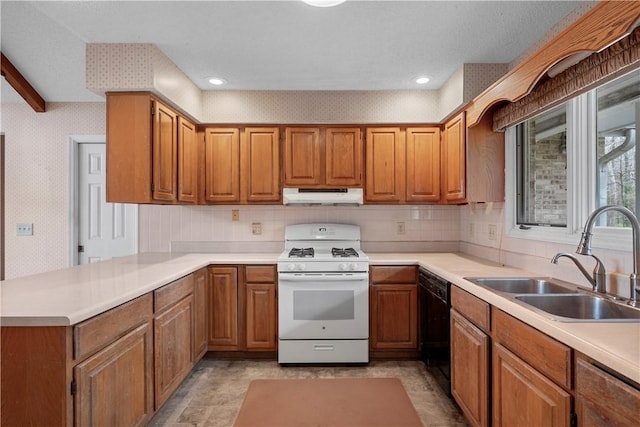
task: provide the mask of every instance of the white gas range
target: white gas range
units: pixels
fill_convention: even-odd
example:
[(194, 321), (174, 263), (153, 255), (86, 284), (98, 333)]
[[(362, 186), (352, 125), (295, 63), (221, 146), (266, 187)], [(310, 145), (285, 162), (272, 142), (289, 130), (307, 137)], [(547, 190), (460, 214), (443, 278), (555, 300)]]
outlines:
[(369, 303), (369, 259), (360, 248), (360, 226), (343, 224), (298, 224), (285, 227), (285, 250), (278, 259), (278, 315), (279, 342), (278, 363), (368, 363)]

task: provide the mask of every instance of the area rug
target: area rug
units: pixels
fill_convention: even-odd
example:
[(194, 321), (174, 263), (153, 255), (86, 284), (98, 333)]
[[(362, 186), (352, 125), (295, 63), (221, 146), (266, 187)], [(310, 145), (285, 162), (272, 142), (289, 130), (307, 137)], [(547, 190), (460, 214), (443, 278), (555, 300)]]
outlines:
[(295, 379), (253, 380), (250, 384), (234, 423), (234, 427), (362, 427), (422, 427), (423, 425), (400, 380), (396, 378), (335, 378), (333, 379)]

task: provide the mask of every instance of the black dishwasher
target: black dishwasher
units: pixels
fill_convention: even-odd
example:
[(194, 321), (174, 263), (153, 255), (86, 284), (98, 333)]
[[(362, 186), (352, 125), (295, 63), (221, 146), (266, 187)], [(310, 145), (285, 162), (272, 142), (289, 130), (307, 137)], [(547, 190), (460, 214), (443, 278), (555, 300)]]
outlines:
[(421, 357), (428, 369), (436, 378), (447, 394), (450, 394), (450, 305), (450, 283), (444, 279), (424, 269), (419, 270), (419, 288), (420, 316), (419, 341)]

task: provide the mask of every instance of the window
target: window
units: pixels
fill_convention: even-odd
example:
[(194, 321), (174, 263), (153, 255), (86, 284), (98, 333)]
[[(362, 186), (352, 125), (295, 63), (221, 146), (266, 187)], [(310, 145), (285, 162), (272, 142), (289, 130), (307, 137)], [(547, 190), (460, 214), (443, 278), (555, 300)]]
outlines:
[(516, 127), (517, 149), (517, 163), (519, 170), (517, 177), (517, 223), (525, 225), (554, 226), (566, 226), (567, 181), (566, 126), (566, 105), (562, 105), (525, 122)]
[[(636, 213), (640, 212), (640, 193), (636, 172), (636, 164), (640, 153), (636, 148), (636, 130), (640, 121), (640, 70), (636, 70), (508, 129), (506, 135), (507, 144), (506, 221), (507, 232), (510, 236), (576, 244), (587, 217), (597, 207), (612, 204), (625, 206)], [(615, 212), (608, 212), (598, 217), (598, 241), (593, 244), (604, 247), (619, 248), (623, 240), (630, 240), (629, 225), (627, 218)]]

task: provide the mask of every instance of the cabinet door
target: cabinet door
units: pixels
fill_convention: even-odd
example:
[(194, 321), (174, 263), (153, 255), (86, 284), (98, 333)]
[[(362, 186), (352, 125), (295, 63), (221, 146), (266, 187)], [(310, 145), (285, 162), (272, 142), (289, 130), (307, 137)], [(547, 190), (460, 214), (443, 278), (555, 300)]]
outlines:
[(155, 380), (155, 408), (158, 409), (171, 395), (189, 373), (194, 365), (193, 344), (193, 332), (192, 328), (194, 312), (193, 295), (190, 295), (156, 316), (154, 330)]
[(276, 202), (281, 200), (280, 181), (280, 171), (279, 132), (278, 128), (246, 128), (243, 133), (241, 144), (241, 200), (248, 202)]
[(207, 331), (207, 300), (206, 296), (207, 282), (208, 277), (206, 268), (202, 268), (194, 273), (194, 328), (194, 351), (195, 363), (206, 353), (208, 340)]
[(489, 388), (488, 383), (489, 361), (489, 340), (488, 336), (455, 311), (451, 309), (451, 393), (472, 426), (489, 426)]
[(178, 162), (177, 166), (178, 180), (178, 200), (185, 203), (189, 203), (193, 204), (197, 203), (198, 162), (198, 151), (197, 134), (195, 125), (182, 117), (178, 117)]
[(366, 142), (366, 173), (365, 200), (369, 202), (399, 202), (403, 200), (404, 190), (405, 162), (405, 146), (404, 137), (399, 128), (368, 128)]
[(239, 130), (232, 128), (208, 128), (205, 132), (205, 201), (212, 203), (231, 203), (240, 201), (240, 164), (239, 157), (240, 153)]
[(239, 350), (241, 346), (239, 334), (238, 295), (237, 267), (214, 267), (209, 269), (208, 291), (207, 296), (209, 313), (208, 332), (209, 336), (208, 340), (209, 350), (214, 351)]
[(514, 426), (521, 425), (558, 427), (559, 426), (570, 426), (571, 395), (535, 370), (500, 344), (494, 343), (493, 354), (493, 426)]
[(443, 180), (443, 198), (448, 202), (461, 202), (465, 200), (466, 194), (465, 190), (466, 172), (466, 146), (464, 112), (456, 116), (445, 124), (443, 133), (442, 156)]
[(360, 186), (362, 182), (362, 172), (363, 154), (361, 132), (359, 128), (328, 128), (325, 133), (326, 155), (326, 184), (333, 186)]
[(303, 186), (320, 184), (321, 180), (320, 171), (320, 162), (321, 156), (319, 132), (319, 128), (286, 128), (285, 133), (284, 155), (285, 169), (285, 185), (294, 186)]
[(276, 287), (275, 283), (268, 283), (258, 284), (250, 283), (246, 285), (246, 346), (247, 350), (253, 350), (274, 351), (277, 349), (276, 342), (277, 329), (276, 322), (277, 317), (276, 298)]
[(153, 184), (152, 143), (152, 120), (151, 113), (154, 108), (152, 100), (148, 94), (140, 93), (133, 94), (125, 93), (107, 93), (106, 148), (107, 152), (106, 161), (106, 198), (108, 202), (135, 203), (151, 203), (153, 199), (152, 188)]
[(626, 383), (585, 360), (577, 357), (576, 362), (576, 404), (575, 404), (578, 426), (583, 427), (605, 427), (612, 426), (629, 427), (638, 425), (638, 417), (640, 413), (640, 389)]
[(155, 200), (168, 201), (175, 201), (177, 198), (177, 153), (178, 117), (175, 112), (159, 102), (154, 101), (153, 136), (153, 197)]
[(406, 198), (407, 202), (438, 202), (440, 199), (440, 132), (438, 128), (408, 128), (406, 131)]
[(81, 426), (141, 426), (147, 423), (153, 413), (153, 340), (150, 323), (146, 323), (138, 327), (74, 368), (74, 375), (77, 386), (75, 398), (75, 424)]
[(383, 285), (371, 285), (370, 290), (370, 348), (377, 350), (413, 350), (417, 349), (417, 284), (385, 284)]

